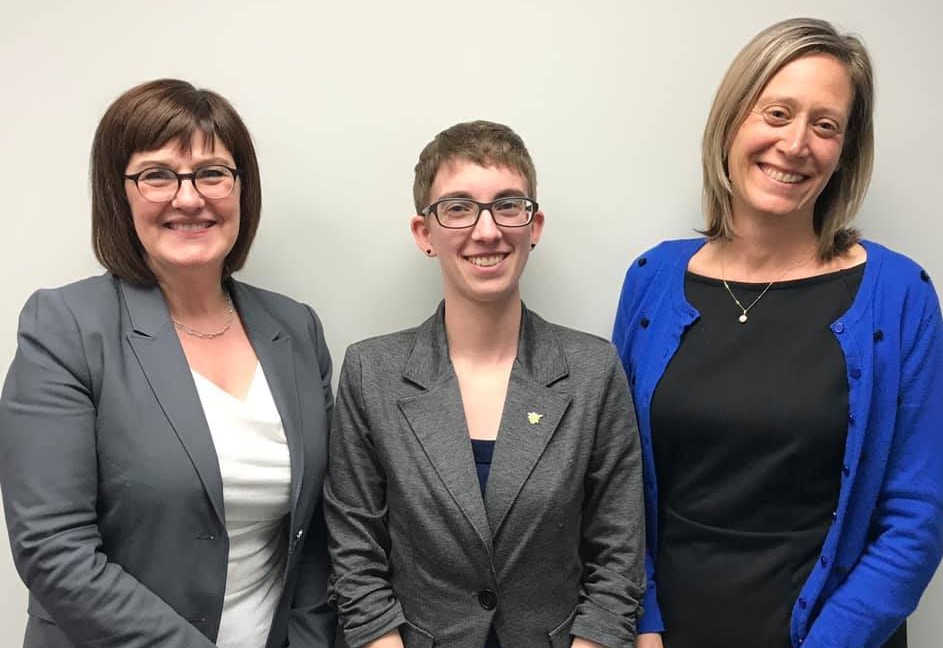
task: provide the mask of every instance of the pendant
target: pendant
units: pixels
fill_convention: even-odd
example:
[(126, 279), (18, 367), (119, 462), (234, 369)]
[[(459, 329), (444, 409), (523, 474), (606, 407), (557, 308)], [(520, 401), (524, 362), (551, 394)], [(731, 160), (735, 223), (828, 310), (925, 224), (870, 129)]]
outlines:
[(740, 323), (744, 323), (747, 322), (748, 318), (747, 314), (745, 313), (744, 313), (740, 315), (738, 319)]

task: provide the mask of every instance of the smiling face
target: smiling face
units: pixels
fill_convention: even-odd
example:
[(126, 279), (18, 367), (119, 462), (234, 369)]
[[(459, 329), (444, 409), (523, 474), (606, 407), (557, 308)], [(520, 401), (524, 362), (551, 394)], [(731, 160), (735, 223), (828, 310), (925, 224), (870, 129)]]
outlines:
[(757, 216), (785, 216), (798, 215), (812, 223), (815, 201), (824, 189), (839, 163), (853, 97), (853, 88), (846, 66), (834, 57), (824, 54), (810, 54), (802, 57), (786, 65), (771, 79), (734, 137), (728, 156), (728, 172), (733, 192), (733, 219)]
[[(485, 209), (473, 227), (462, 229), (441, 228), (434, 215), (412, 217), (411, 228), (418, 246), (424, 251), (429, 250), (440, 259), (446, 301), (460, 299), (478, 302), (516, 301), (520, 299), (519, 280), (527, 261), (531, 246), (539, 241), (545, 216), (539, 211), (535, 213), (531, 224), (521, 227), (500, 227), (496, 225), (490, 212)], [(429, 203), (452, 197), (470, 198), (480, 202), (490, 202), (498, 198), (513, 196), (528, 196), (528, 182), (518, 173), (505, 167), (482, 166), (466, 160), (458, 159), (442, 164), (429, 191)]]
[[(240, 181), (237, 176), (235, 187), (229, 195), (219, 199), (208, 199), (199, 194), (190, 180), (182, 181), (178, 192), (174, 198), (165, 202), (151, 202), (145, 199), (131, 180), (126, 180), (125, 187), (136, 233), (144, 249), (147, 263), (159, 281), (182, 271), (204, 271), (222, 275), (224, 260), (233, 247), (239, 232), (240, 210)], [(189, 154), (182, 153), (179, 142), (171, 142), (157, 150), (137, 152), (130, 157), (125, 174), (135, 174), (151, 168), (167, 169), (180, 173), (190, 173), (211, 165), (236, 166), (232, 154), (217, 137), (214, 148), (206, 149), (202, 134), (196, 133), (191, 140)]]

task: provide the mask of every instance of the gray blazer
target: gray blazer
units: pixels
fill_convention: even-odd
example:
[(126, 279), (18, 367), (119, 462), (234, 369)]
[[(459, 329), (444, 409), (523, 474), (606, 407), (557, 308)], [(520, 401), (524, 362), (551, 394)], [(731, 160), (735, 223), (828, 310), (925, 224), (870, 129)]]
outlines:
[(570, 646), (571, 635), (583, 636), (607, 646), (622, 648), (632, 645), (643, 586), (643, 519), (639, 444), (633, 409), (623, 369), (609, 341), (551, 324), (524, 309), (517, 359), (513, 365), (485, 498), (481, 496), (457, 379), (449, 360), (443, 305), (435, 315), (417, 328), (364, 341), (349, 347), (341, 375), (331, 441), (331, 459), (324, 497), (338, 613), (347, 643), (357, 648), (398, 626), (407, 648), (482, 648), (492, 623), (503, 647)]
[[(228, 542), (224, 524), (222, 483), (216, 453), (189, 368), (159, 289), (134, 287), (108, 274), (32, 295), (20, 316), (17, 352), (0, 397), (0, 482), (14, 562), (30, 593), (24, 648), (211, 648), (217, 635), (227, 574)], [(325, 648), (333, 639), (334, 615), (327, 604), (326, 587), (329, 570), (319, 495), (326, 464), (328, 417), (332, 408), (331, 366), (320, 323), (310, 308), (279, 295), (230, 280), (232, 297), (270, 386), (284, 426), (291, 459), (291, 487), (286, 582), (266, 647)]]

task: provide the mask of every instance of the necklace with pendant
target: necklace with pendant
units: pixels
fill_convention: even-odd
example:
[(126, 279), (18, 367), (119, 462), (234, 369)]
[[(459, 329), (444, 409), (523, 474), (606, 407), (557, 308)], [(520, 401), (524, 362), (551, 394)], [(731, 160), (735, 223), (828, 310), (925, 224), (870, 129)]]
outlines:
[(754, 307), (773, 285), (783, 279), (788, 273), (809, 262), (816, 254), (815, 248), (810, 255), (790, 265), (764, 287), (760, 293), (748, 306), (744, 306), (731, 289), (726, 279), (725, 272), (725, 245), (721, 245), (721, 264), (722, 284), (741, 312), (738, 318), (739, 323), (744, 324), (749, 320), (748, 313)]

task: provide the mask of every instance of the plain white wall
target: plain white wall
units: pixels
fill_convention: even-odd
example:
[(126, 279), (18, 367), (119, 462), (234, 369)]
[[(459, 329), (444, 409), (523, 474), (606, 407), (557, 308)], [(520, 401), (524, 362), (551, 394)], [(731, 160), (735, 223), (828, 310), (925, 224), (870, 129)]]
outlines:
[[(482, 117), (508, 123), (524, 137), (538, 166), (540, 202), (548, 223), (523, 282), (526, 302), (551, 320), (608, 336), (625, 267), (634, 256), (663, 238), (685, 236), (699, 225), (699, 139), (713, 93), (731, 57), (758, 30), (780, 19), (801, 14), (822, 17), (863, 36), (875, 61), (877, 78), (877, 158), (872, 188), (859, 222), (866, 235), (921, 260), (932, 275), (943, 277), (937, 167), (943, 143), (940, 127), (943, 4), (935, 0), (797, 0), (784, 5), (744, 0), (633, 2), (622, 0), (436, 0), (182, 1), (4, 2), (0, 9), (0, 171), (4, 233), (0, 259), (0, 366), (6, 367), (14, 352), (17, 313), (30, 292), (100, 272), (89, 248), (88, 152), (93, 131), (106, 106), (126, 88), (153, 77), (178, 76), (220, 92), (234, 102), (255, 136), (262, 169), (265, 207), (261, 229), (242, 279), (301, 298), (316, 307), (324, 322), (337, 369), (349, 342), (420, 322), (440, 297), (438, 271), (414, 246), (408, 231), (413, 166), (422, 146), (440, 130), (458, 121)], [(19, 645), (25, 620), (25, 593), (4, 547), (0, 562), (0, 646)], [(937, 648), (943, 636), (943, 577), (938, 576), (911, 623), (911, 648)]]

